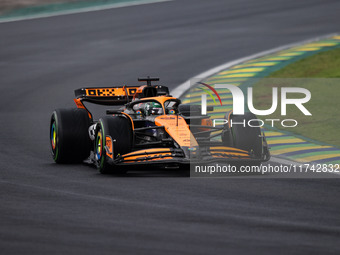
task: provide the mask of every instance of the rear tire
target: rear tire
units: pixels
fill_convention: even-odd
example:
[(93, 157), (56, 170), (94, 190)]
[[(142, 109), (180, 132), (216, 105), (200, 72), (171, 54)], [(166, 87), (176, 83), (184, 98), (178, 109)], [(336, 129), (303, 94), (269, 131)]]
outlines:
[(58, 109), (53, 112), (51, 117), (50, 126), (50, 141), (52, 152), (52, 157), (56, 163), (80, 163), (88, 157), (90, 153), (91, 147), (91, 141), (88, 134), (88, 129), (91, 122), (87, 112), (85, 109), (79, 109)]
[[(234, 147), (251, 152), (253, 152), (256, 157), (259, 158), (262, 156), (262, 144), (261, 131), (260, 127), (252, 127), (248, 126), (248, 121), (258, 119), (253, 113), (246, 113), (243, 115), (231, 115), (232, 122), (236, 122), (239, 123), (245, 121), (245, 127), (241, 124), (232, 125), (231, 130), (233, 141)], [(252, 125), (255, 126), (259, 125), (258, 121), (252, 121)]]
[[(227, 114), (226, 117), (227, 119), (229, 116), (228, 123), (232, 120), (233, 123), (243, 123), (245, 120), (245, 127), (241, 124), (233, 124), (230, 128), (226, 126), (226, 132), (222, 139), (225, 145), (229, 147), (233, 147), (247, 151), (254, 154), (255, 157), (259, 159), (262, 157), (262, 144), (261, 131), (260, 127), (248, 127), (248, 120), (258, 119), (255, 115), (251, 113), (246, 113), (243, 115), (239, 115)], [(234, 166), (238, 169), (242, 166), (258, 166), (262, 163), (259, 161), (244, 161), (244, 163), (240, 162), (230, 162), (230, 164)], [(258, 122), (257, 124), (256, 121), (252, 121), (252, 126), (258, 126)]]
[[(127, 118), (120, 116), (105, 116), (100, 119), (97, 128), (94, 150), (97, 168), (99, 169), (100, 173), (104, 174), (113, 173), (118, 174), (122, 174), (126, 173), (126, 170), (113, 165), (112, 161), (121, 155), (131, 152), (132, 145), (133, 141), (133, 133), (131, 123)], [(107, 135), (112, 139), (112, 158), (108, 155), (105, 146)]]

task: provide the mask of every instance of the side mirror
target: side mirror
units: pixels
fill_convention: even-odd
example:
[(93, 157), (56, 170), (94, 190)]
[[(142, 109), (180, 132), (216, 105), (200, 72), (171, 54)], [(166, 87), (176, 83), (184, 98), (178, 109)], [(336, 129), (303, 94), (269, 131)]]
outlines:
[(178, 109), (174, 107), (169, 107), (171, 108), (166, 108), (166, 114), (170, 114), (173, 115), (178, 113)]

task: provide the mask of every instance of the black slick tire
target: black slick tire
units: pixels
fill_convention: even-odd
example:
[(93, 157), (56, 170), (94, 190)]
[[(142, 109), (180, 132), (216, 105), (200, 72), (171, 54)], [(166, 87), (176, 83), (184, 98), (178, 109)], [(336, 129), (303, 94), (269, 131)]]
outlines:
[[(97, 125), (96, 136), (94, 146), (94, 151), (97, 168), (99, 169), (100, 173), (104, 174), (113, 173), (118, 174), (122, 174), (126, 172), (126, 170), (117, 166), (117, 165), (112, 164), (113, 160), (117, 158), (121, 155), (131, 152), (132, 145), (133, 141), (133, 133), (131, 124), (130, 120), (122, 116), (105, 116), (100, 119)], [(112, 142), (112, 155), (107, 153), (108, 148), (105, 146), (107, 136)]]
[(90, 152), (91, 148), (91, 141), (88, 134), (88, 129), (91, 123), (91, 121), (86, 110), (82, 109), (74, 108), (76, 109), (56, 109), (52, 114), (50, 124), (50, 142), (52, 151), (52, 155), (53, 159), (56, 163), (80, 163), (84, 160), (89, 157)]

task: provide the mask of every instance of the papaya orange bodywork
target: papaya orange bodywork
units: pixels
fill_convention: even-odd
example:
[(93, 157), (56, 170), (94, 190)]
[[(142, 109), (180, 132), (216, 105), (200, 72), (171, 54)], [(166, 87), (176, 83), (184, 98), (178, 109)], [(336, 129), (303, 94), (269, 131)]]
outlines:
[[(128, 160), (128, 161), (132, 160), (136, 162), (137, 161), (142, 161), (149, 160), (147, 161), (154, 160), (160, 160), (171, 159), (174, 157), (171, 157), (171, 150), (168, 148), (157, 148), (155, 149), (150, 149), (140, 150), (130, 153), (123, 155), (124, 160)], [(155, 157), (157, 158), (152, 158)], [(128, 163), (130, 162), (125, 162)]]
[(106, 136), (106, 143), (105, 143), (107, 148), (106, 153), (106, 155), (110, 157), (112, 160), (113, 158), (113, 154), (112, 139), (110, 137)]
[(135, 94), (139, 87), (112, 87), (110, 88), (86, 88), (86, 96), (93, 97), (104, 97), (123, 96), (131, 96)]
[(81, 109), (85, 109), (86, 110), (88, 114), (90, 119), (92, 119), (92, 115), (87, 109), (82, 102), (81, 99), (77, 98), (75, 100), (74, 98), (75, 105), (76, 103), (77, 108)]
[(156, 126), (164, 126), (165, 131), (181, 146), (191, 147), (198, 146), (198, 144), (195, 138), (192, 134), (188, 125), (184, 119), (183, 117), (174, 115), (162, 115), (155, 118), (155, 122)]

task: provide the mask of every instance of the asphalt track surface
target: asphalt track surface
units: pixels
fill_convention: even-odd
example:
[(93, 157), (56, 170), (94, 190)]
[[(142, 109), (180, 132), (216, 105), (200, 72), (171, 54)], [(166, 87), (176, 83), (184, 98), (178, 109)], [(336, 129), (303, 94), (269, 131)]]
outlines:
[(95, 12), (0, 24), (0, 117), (1, 121), (0, 154), (0, 254), (228, 254), (328, 254), (340, 254), (339, 238), (340, 234), (340, 179), (199, 179), (187, 178), (181, 172), (163, 171), (144, 171), (130, 173), (127, 177), (105, 176), (99, 174), (95, 169), (85, 165), (55, 165), (50, 156), (48, 139), (50, 114), (56, 107), (73, 107), (73, 89), (85, 86), (123, 84), (135, 84), (137, 76), (150, 75), (160, 76), (164, 84), (174, 87), (196, 74), (228, 61), (271, 48), (325, 34), (337, 32), (340, 24), (340, 2), (327, 0), (279, 1), (255, 1), (183, 0)]

